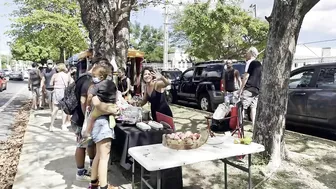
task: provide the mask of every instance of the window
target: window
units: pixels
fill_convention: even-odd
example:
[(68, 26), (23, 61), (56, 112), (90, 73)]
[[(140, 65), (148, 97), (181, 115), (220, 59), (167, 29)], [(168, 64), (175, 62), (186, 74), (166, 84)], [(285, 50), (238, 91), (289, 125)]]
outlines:
[(317, 82), (317, 87), (319, 88), (332, 89), (336, 89), (336, 68), (322, 68), (320, 71)]
[(197, 67), (195, 73), (195, 77), (199, 77), (197, 78), (201, 77), (204, 69), (204, 67)]
[(311, 70), (305, 70), (295, 74), (296, 75), (292, 75), (290, 78), (289, 88), (293, 89), (294, 88), (304, 88), (309, 87), (309, 85), (314, 74), (314, 70), (313, 69)]
[(189, 80), (193, 77), (194, 71), (195, 70), (189, 70), (185, 72), (182, 77), (184, 81), (185, 80)]
[(207, 66), (204, 70), (203, 68), (202, 77), (214, 77), (221, 78), (222, 76), (222, 74), (224, 70), (224, 66), (222, 65), (211, 65)]

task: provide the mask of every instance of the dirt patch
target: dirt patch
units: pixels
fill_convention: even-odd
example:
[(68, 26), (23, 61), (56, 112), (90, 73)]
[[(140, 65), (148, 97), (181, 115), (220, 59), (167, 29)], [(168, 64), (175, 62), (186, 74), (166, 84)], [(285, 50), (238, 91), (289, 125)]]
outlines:
[(15, 123), (13, 124), (11, 136), (4, 142), (0, 142), (0, 189), (8, 189), (12, 188), (12, 185), (14, 181), (17, 168), (19, 161), (21, 150), (23, 143), (23, 139), (28, 121), (29, 120), (30, 110), (31, 105), (30, 102), (26, 102), (24, 106), (20, 109), (15, 117)]

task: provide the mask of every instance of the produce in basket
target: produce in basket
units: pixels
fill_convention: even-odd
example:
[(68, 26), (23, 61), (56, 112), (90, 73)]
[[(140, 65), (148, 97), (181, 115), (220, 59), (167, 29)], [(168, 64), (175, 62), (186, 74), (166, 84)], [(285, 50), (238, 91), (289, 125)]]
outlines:
[(197, 148), (204, 144), (208, 138), (209, 134), (207, 130), (206, 130), (202, 132), (202, 134), (197, 133), (193, 133), (189, 131), (188, 131), (185, 133), (179, 132), (168, 134), (163, 135), (163, 145), (173, 149), (192, 149)]
[(234, 144), (243, 144), (247, 145), (251, 144), (252, 140), (252, 138), (250, 137), (243, 137), (245, 138), (235, 139), (234, 140)]

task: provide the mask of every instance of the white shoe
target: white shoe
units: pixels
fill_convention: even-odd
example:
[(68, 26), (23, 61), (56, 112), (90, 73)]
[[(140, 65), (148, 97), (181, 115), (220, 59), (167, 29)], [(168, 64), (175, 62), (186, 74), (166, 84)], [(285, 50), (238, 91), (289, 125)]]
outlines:
[(66, 131), (67, 129), (67, 125), (62, 125), (62, 131)]
[(49, 129), (50, 132), (53, 132), (54, 131), (54, 127), (52, 126), (50, 126)]
[(76, 173), (76, 180), (79, 181), (91, 181), (90, 175), (88, 175), (88, 171), (86, 169), (83, 175), (78, 175), (78, 173)]

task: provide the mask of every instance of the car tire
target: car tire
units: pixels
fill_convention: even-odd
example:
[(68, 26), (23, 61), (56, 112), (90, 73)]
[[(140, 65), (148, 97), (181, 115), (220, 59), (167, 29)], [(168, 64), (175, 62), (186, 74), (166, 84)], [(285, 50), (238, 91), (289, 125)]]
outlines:
[(213, 110), (211, 108), (211, 102), (209, 96), (210, 95), (205, 94), (201, 94), (198, 100), (198, 102), (200, 109), (205, 111), (209, 111)]

